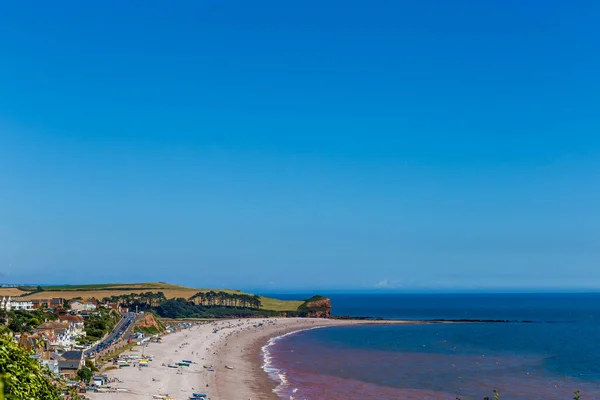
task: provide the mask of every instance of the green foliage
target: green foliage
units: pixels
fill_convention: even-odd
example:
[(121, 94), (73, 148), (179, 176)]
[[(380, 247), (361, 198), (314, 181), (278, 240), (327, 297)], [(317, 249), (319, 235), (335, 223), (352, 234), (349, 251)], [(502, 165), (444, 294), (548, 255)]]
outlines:
[(288, 313), (288, 316), (295, 316), (304, 317), (308, 314), (312, 312), (325, 311), (329, 310), (329, 307), (315, 307), (308, 305), (312, 302), (323, 300), (327, 300), (327, 297), (316, 295), (306, 300), (298, 307), (297, 312), (292, 313)]
[(238, 307), (259, 309), (261, 306), (261, 299), (258, 295), (253, 295), (237, 293), (230, 293), (222, 291), (217, 292), (213, 291), (203, 292), (199, 291), (188, 299), (191, 301), (202, 306)]
[(88, 359), (86, 359), (85, 362), (85, 367), (89, 369), (93, 372), (99, 372), (99, 370), (96, 366), (92, 360)]
[(23, 291), (23, 293), (19, 295), (13, 297), (22, 297), (37, 293), (43, 292), (45, 290), (40, 286), (39, 285), (35, 287), (31, 286), (22, 286), (17, 288), (22, 291)]
[(195, 304), (182, 298), (165, 301), (159, 306), (154, 309), (159, 316), (165, 318), (231, 318), (254, 317), (265, 317), (280, 316), (279, 312), (273, 311), (239, 307), (225, 306), (206, 306)]
[(150, 292), (125, 294), (121, 295), (115, 295), (103, 298), (104, 302), (118, 303), (131, 309), (138, 308), (138, 310), (143, 311), (159, 305), (167, 299), (163, 292), (154, 292), (148, 291)]
[(155, 334), (160, 333), (160, 330), (154, 326), (146, 327), (136, 326), (135, 328), (135, 332), (141, 332), (147, 335), (151, 335)]
[(160, 320), (159, 316), (155, 310), (149, 310), (147, 312), (153, 315), (161, 332), (165, 330), (166, 328), (162, 321)]
[(100, 308), (98, 312), (91, 315), (84, 323), (84, 327), (86, 334), (85, 342), (90, 343), (100, 339), (114, 328), (116, 324), (121, 318), (121, 317), (116, 311), (103, 308)]
[(82, 368), (77, 372), (77, 374), (80, 380), (86, 383), (89, 383), (93, 375), (93, 373), (91, 369), (86, 367)]
[(253, 312), (261, 308), (261, 300), (259, 296), (237, 293), (208, 291), (210, 292), (198, 292), (189, 299), (190, 305), (184, 298), (167, 300), (163, 292), (132, 293), (124, 295), (108, 297), (104, 299), (111, 302), (117, 302), (131, 309), (146, 310), (154, 310), (160, 317), (179, 318), (203, 318), (234, 317), (262, 315), (267, 315), (269, 312)]
[(316, 301), (324, 300), (328, 299), (326, 297), (319, 295), (315, 295), (310, 298), (305, 300), (305, 303)]
[(54, 321), (58, 318), (55, 314), (46, 312), (42, 310), (25, 311), (23, 310), (13, 310), (5, 313), (9, 320), (8, 327), (11, 331), (17, 333), (30, 332), (46, 320)]
[(0, 383), (0, 399), (7, 398), (13, 400), (23, 400), (38, 399), (57, 400), (61, 398), (60, 391), (57, 386), (53, 383), (52, 378), (47, 370), (43, 369), (41, 364), (37, 361), (29, 357), (29, 353), (17, 345), (9, 335), (0, 335), (0, 375), (3, 379)]

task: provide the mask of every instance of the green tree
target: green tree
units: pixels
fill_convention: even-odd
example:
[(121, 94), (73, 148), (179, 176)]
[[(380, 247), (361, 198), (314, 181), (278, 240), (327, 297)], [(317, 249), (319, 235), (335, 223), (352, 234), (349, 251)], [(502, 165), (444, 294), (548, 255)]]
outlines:
[(86, 383), (89, 383), (93, 375), (92, 371), (90, 368), (84, 367), (85, 368), (81, 368), (77, 373), (78, 376), (80, 380)]
[(92, 360), (86, 359), (85, 362), (85, 367), (90, 369), (93, 372), (98, 372), (99, 370), (95, 365), (93, 361)]
[(50, 376), (48, 371), (37, 361), (29, 357), (29, 353), (17, 345), (10, 336), (5, 334), (0, 336), (0, 377), (2, 377), (2, 381), (0, 385), (0, 399), (6, 398), (13, 400), (21, 400), (40, 399), (57, 400), (61, 399), (60, 390), (53, 382), (53, 377)]
[(8, 327), (11, 331), (19, 333), (25, 332), (29, 332), (33, 329), (29, 326), (28, 326), (24, 318), (18, 315), (14, 315), (10, 320)]

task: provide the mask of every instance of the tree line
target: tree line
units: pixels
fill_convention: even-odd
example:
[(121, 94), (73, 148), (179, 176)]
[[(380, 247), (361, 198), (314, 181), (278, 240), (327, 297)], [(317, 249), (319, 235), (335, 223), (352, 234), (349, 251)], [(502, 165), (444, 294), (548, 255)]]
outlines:
[(138, 306), (142, 306), (142, 309), (155, 307), (167, 300), (165, 294), (162, 292), (150, 292), (139, 293), (135, 293), (119, 295), (115, 295), (103, 298), (102, 301), (105, 303), (117, 303), (122, 305), (126, 307)]
[[(186, 300), (197, 305), (208, 307), (223, 307), (246, 308), (260, 309), (262, 304), (260, 297), (261, 296), (237, 293), (230, 293), (222, 291), (211, 291), (205, 292), (199, 291)], [(155, 308), (163, 304), (167, 299), (163, 292), (152, 292), (147, 292), (108, 296), (101, 299), (105, 303), (117, 303), (130, 308), (137, 306), (142, 310), (151, 308)]]
[(217, 292), (213, 291), (204, 292), (200, 291), (195, 294), (187, 300), (190, 301), (197, 305), (206, 306), (236, 307), (260, 309), (262, 303), (259, 295), (253, 295), (234, 293), (230, 293), (222, 291)]

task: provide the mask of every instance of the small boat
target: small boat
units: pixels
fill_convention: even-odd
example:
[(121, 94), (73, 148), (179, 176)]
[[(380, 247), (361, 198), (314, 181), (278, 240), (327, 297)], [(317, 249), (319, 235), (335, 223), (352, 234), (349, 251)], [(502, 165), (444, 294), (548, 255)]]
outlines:
[(176, 365), (168, 365), (169, 368), (178, 368), (178, 366)]
[(183, 366), (188, 367), (191, 365), (189, 363), (181, 362), (176, 364), (179, 366)]
[(230, 366), (225, 365), (225, 368), (231, 370), (233, 370), (235, 368)]

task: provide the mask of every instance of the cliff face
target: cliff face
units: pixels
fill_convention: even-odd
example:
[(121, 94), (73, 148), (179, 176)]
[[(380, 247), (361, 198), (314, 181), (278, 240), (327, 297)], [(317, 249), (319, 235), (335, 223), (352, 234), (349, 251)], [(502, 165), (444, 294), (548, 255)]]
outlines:
[(149, 313), (145, 313), (142, 319), (137, 322), (136, 326), (147, 332), (151, 332), (156, 333), (160, 332), (164, 329), (156, 319), (153, 314)]
[(313, 318), (329, 318), (331, 315), (331, 300), (328, 298), (320, 296), (314, 296), (303, 303), (298, 309), (304, 317)]

